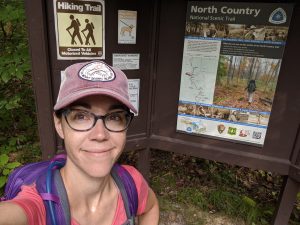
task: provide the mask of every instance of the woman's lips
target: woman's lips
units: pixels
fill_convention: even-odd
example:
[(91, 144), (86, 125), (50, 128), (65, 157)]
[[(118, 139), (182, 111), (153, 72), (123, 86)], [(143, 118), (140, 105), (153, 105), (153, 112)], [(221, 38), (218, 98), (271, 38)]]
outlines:
[(104, 156), (110, 154), (110, 153), (112, 150), (113, 149), (98, 150), (87, 150), (83, 149), (80, 151), (82, 151), (90, 155), (92, 155), (96, 157), (99, 156)]

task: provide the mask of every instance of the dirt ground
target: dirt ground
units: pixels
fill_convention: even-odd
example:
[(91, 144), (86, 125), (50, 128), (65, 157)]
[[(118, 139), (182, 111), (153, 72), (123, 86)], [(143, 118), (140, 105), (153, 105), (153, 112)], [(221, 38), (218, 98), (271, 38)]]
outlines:
[[(239, 220), (239, 219), (228, 218), (228, 217), (217, 213), (211, 212), (210, 213), (199, 210), (195, 211), (195, 209), (181, 205), (177, 204), (173, 204), (173, 207), (178, 208), (174, 210), (166, 210), (162, 209), (160, 213), (160, 220), (159, 225), (245, 225), (244, 221)], [(188, 218), (186, 218), (187, 216), (188, 214)]]
[(253, 102), (249, 106), (247, 99), (247, 94), (244, 89), (237, 88), (227, 89), (224, 87), (217, 86), (215, 92), (214, 100), (214, 104), (218, 105), (231, 107), (238, 108), (255, 110), (269, 112), (271, 111), (272, 103), (272, 101), (268, 102), (264, 101), (264, 99), (269, 99), (269, 97), (267, 94), (260, 90), (255, 91), (253, 99)]
[[(230, 217), (216, 211), (212, 207), (211, 211), (205, 211), (197, 205), (191, 203), (190, 200), (181, 198), (180, 202), (176, 200), (177, 192), (177, 188), (180, 189), (181, 182), (179, 178), (186, 178), (189, 174), (191, 163), (187, 162), (184, 163), (184, 156), (170, 154), (161, 151), (157, 151), (152, 154), (151, 160), (152, 168), (152, 174), (151, 179), (155, 184), (155, 180), (157, 180), (158, 187), (152, 183), (160, 204), (160, 221), (159, 225), (245, 225), (245, 222), (240, 219)], [(177, 174), (176, 185), (172, 185), (172, 178), (178, 169), (182, 171), (181, 176)], [(196, 181), (189, 184), (193, 186), (196, 184)], [(189, 182), (183, 179), (183, 183)], [(205, 181), (201, 184), (204, 185)]]

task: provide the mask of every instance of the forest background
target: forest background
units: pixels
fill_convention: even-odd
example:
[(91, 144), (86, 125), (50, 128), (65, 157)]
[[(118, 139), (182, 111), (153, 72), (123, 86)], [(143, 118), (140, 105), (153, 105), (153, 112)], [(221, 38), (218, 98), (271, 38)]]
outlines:
[[(258, 111), (270, 112), (272, 107), (273, 101), (281, 63), (281, 59), (271, 59), (252, 57), (221, 55), (218, 70), (216, 82), (216, 87), (213, 104), (236, 108), (257, 110)], [(246, 89), (247, 86), (251, 80), (255, 82), (256, 86), (255, 95), (251, 105), (247, 104)]]
[[(270, 224), (282, 183), (282, 177), (274, 173), (234, 166), (183, 155), (158, 151), (152, 151), (151, 158), (151, 172), (149, 182), (157, 194), (160, 202), (162, 220), (161, 224), (218, 224), (210, 218), (218, 218), (223, 215), (230, 220), (232, 224)], [(0, 125), (0, 197), (3, 193), (5, 184), (8, 176), (14, 168), (25, 163), (41, 160), (41, 153), (39, 143), (34, 95), (31, 72), (24, 4), (23, 0), (0, 0)], [(290, 224), (300, 224), (300, 193), (290, 220)], [(136, 162), (138, 152), (128, 152), (120, 160), (132, 164)], [(227, 82), (221, 72), (218, 77), (220, 92)], [(224, 65), (230, 68), (233, 59), (224, 58)], [(240, 59), (240, 65), (246, 64), (246, 59)], [(233, 76), (238, 79), (237, 72), (232, 72)], [(276, 70), (276, 62), (271, 69)], [(223, 219), (219, 224), (226, 224)], [(233, 84), (239, 84), (237, 79)]]

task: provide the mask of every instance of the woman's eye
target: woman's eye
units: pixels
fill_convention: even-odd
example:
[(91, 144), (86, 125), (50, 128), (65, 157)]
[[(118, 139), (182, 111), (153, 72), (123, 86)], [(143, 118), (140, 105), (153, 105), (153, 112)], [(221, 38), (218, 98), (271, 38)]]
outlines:
[(117, 121), (121, 121), (122, 119), (122, 118), (121, 114), (117, 113), (112, 113), (114, 114), (110, 114), (108, 117), (108, 120)]
[(81, 120), (85, 119), (86, 116), (83, 114), (77, 114), (73, 117), (77, 120)]
[(73, 115), (72, 119), (75, 120), (79, 120), (77, 121), (82, 120), (88, 120), (89, 119), (89, 115), (87, 113), (81, 112), (77, 112)]

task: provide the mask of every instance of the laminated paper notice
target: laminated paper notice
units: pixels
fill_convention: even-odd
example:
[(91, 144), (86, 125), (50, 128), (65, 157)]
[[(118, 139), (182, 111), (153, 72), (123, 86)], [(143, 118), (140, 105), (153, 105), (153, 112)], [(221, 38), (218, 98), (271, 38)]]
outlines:
[(135, 70), (139, 69), (139, 66), (140, 54), (122, 54), (114, 53), (113, 56), (113, 67), (116, 67), (122, 70)]
[(137, 11), (122, 10), (118, 10), (118, 43), (121, 44), (136, 44), (136, 40), (137, 22)]
[(140, 79), (128, 79), (128, 87), (129, 95), (129, 99), (132, 105), (137, 109), (137, 113), (134, 115), (136, 116), (138, 115), (139, 109), (139, 97), (140, 83)]

